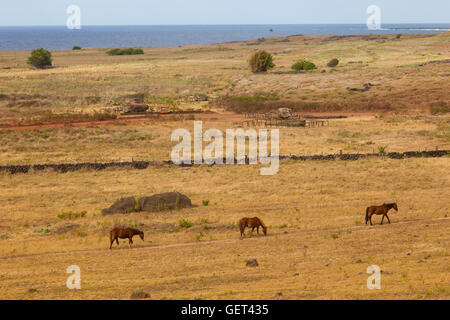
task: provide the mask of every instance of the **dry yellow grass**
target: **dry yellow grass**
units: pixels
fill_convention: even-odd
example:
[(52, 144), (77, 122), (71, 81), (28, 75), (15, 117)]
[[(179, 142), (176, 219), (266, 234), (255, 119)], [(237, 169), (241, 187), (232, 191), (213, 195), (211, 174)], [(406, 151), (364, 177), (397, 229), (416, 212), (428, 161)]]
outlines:
[[(174, 143), (170, 142), (170, 135), (176, 128), (185, 128), (193, 134), (193, 120), (175, 121), (147, 122), (102, 126), (92, 126), (81, 128), (72, 127), (37, 130), (0, 130), (0, 165), (71, 162), (90, 162), (95, 160), (99, 162), (140, 160), (153, 161), (169, 160)], [(308, 129), (300, 128), (280, 128), (280, 151), (282, 155), (294, 154), (299, 155), (326, 154), (337, 153), (341, 150), (346, 153), (363, 153), (378, 152), (378, 147), (387, 146), (387, 151), (402, 152), (416, 150), (434, 150), (437, 145), (441, 149), (450, 149), (450, 117), (422, 115), (409, 116), (391, 115), (366, 115), (330, 120), (329, 127)], [(236, 128), (235, 121), (220, 119), (220, 115), (213, 115), (208, 119), (203, 121), (203, 132), (212, 127), (224, 131), (228, 128)]]
[[(135, 288), (149, 291), (154, 299), (226, 299), (273, 299), (279, 291), (283, 293), (283, 299), (318, 299), (331, 298), (360, 299), (380, 299), (449, 298), (448, 266), (449, 228), (448, 196), (450, 189), (448, 158), (395, 160), (372, 159), (353, 162), (299, 162), (282, 161), (279, 174), (269, 177), (260, 176), (258, 166), (230, 166), (187, 168), (164, 168), (135, 171), (80, 172), (63, 174), (53, 172), (0, 177), (3, 212), (1, 220), (2, 234), (8, 234), (8, 239), (0, 240), (0, 276), (2, 284), (1, 298), (52, 299), (72, 298), (77, 299), (109, 298), (127, 299)], [(99, 210), (121, 196), (151, 194), (175, 189), (187, 194), (198, 207), (163, 213), (140, 213), (102, 217)], [(108, 230), (115, 221), (140, 226), (146, 233), (146, 243), (137, 238), (132, 249), (122, 242), (120, 248), (108, 249)], [(367, 205), (385, 202), (397, 200), (400, 211), (391, 215), (391, 225), (364, 226), (364, 210)], [(260, 216), (269, 227), (269, 236), (240, 240), (236, 223), (241, 216)], [(72, 264), (81, 266), (83, 288), (77, 292), (65, 288), (65, 269)], [(381, 290), (371, 291), (366, 288), (366, 267), (372, 264), (378, 265), (383, 269)], [(57, 215), (68, 210), (75, 212), (88, 211), (86, 217), (63, 222)], [(253, 269), (245, 266), (245, 260), (255, 257), (261, 266)], [(177, 226), (181, 217), (195, 224), (186, 230)], [(38, 233), (39, 228), (50, 229), (48, 236)], [(200, 205), (205, 198), (211, 201), (209, 207)], [(29, 288), (38, 289), (36, 293), (26, 293)], [(79, 225), (71, 229), (66, 223)]]
[[(373, 158), (356, 161), (281, 161), (278, 175), (260, 176), (260, 166), (202, 166), (187, 168), (164, 166), (140, 170), (80, 171), (62, 174), (51, 171), (12, 175), (0, 172), (0, 299), (128, 299), (134, 290), (144, 290), (157, 299), (449, 299), (449, 229), (450, 161), (446, 158), (396, 160)], [(112, 57), (97, 49), (54, 52), (55, 69), (32, 71), (25, 64), (27, 52), (0, 52), (0, 69), (0, 112), (2, 123), (38, 117), (45, 111), (74, 112), (99, 110), (131, 94), (145, 93), (145, 103), (170, 104), (180, 108), (211, 108), (219, 113), (205, 116), (203, 128), (231, 129), (241, 116), (226, 114), (213, 103), (195, 103), (188, 98), (194, 93), (205, 93), (211, 97), (234, 96), (252, 96), (273, 91), (281, 101), (305, 101), (317, 103), (324, 111), (332, 105), (343, 105), (343, 111), (366, 111), (375, 105), (391, 104), (390, 113), (368, 112), (340, 120), (331, 120), (327, 128), (281, 128), (280, 133), (280, 154), (312, 154), (346, 152), (376, 152), (379, 146), (388, 146), (387, 151), (449, 149), (449, 115), (432, 116), (427, 112), (431, 102), (449, 102), (448, 63), (419, 66), (423, 62), (449, 59), (449, 34), (435, 35), (404, 35), (399, 41), (392, 35), (368, 41), (362, 36), (336, 40), (331, 37), (290, 37), (287, 43), (271, 38), (255, 46), (253, 41), (217, 45), (174, 48), (146, 48), (144, 56)], [(174, 143), (170, 143), (170, 133), (177, 128), (193, 129), (193, 121), (185, 119), (126, 123), (103, 126), (71, 127), (36, 130), (0, 130), (0, 164), (17, 164), (125, 160), (168, 160)], [(189, 209), (151, 213), (102, 216), (100, 211), (122, 196), (141, 196), (176, 190), (188, 195), (196, 206)], [(109, 251), (109, 230), (116, 222), (144, 229), (145, 243), (136, 237), (132, 250), (123, 242)], [(265, 75), (252, 75), (245, 64), (250, 51), (260, 47), (274, 53), (277, 68)], [(398, 202), (399, 212), (390, 214), (392, 224), (365, 226), (364, 221), (365, 207), (392, 201)], [(244, 216), (259, 216), (268, 226), (268, 235), (240, 239), (237, 221)], [(293, 61), (301, 57), (313, 60), (320, 68), (312, 73), (292, 74), (289, 69)], [(381, 290), (367, 290), (368, 265), (378, 265), (382, 268)], [(81, 269), (81, 290), (68, 290), (66, 268), (77, 264)], [(365, 93), (349, 93), (345, 87), (359, 87), (367, 81), (377, 85)], [(320, 72), (328, 60), (337, 57), (342, 61), (335, 71)], [(67, 212), (87, 214), (70, 220), (57, 216)], [(260, 262), (257, 268), (245, 267), (246, 260), (255, 258)], [(180, 226), (179, 219), (186, 219), (194, 225), (186, 229)], [(203, 200), (209, 200), (209, 206), (202, 205)]]
[[(201, 104), (189, 102), (189, 97), (197, 93), (207, 94), (212, 98), (231, 96), (251, 96), (261, 93), (274, 93), (283, 101), (297, 101), (319, 105), (316, 110), (371, 110), (384, 109), (408, 112), (415, 110), (427, 110), (432, 103), (448, 102), (450, 89), (448, 81), (449, 71), (449, 33), (422, 35), (404, 35), (400, 40), (393, 35), (380, 35), (369, 41), (366, 36), (339, 38), (327, 36), (313, 37), (293, 36), (286, 43), (279, 38), (267, 39), (263, 42), (242, 42), (203, 46), (191, 46), (171, 48), (145, 48), (145, 55), (131, 56), (108, 56), (105, 49), (90, 49), (79, 51), (53, 51), (55, 68), (47, 70), (32, 70), (25, 64), (28, 51), (0, 52), (0, 95), (0, 113), (4, 122), (39, 116), (44, 109), (56, 112), (79, 111), (89, 111), (113, 105), (129, 94), (146, 93), (148, 103), (171, 104), (177, 107), (201, 107)], [(264, 49), (274, 54), (276, 67), (267, 74), (253, 74), (248, 70), (247, 61), (249, 54), (256, 49)], [(290, 67), (299, 57), (314, 61), (319, 69), (305, 73), (292, 73)], [(369, 82), (375, 85), (370, 91), (362, 93), (346, 91), (347, 86), (361, 88), (363, 84)], [(334, 69), (327, 68), (326, 63), (333, 58), (339, 58), (340, 64)], [(429, 61), (441, 62), (418, 66)]]

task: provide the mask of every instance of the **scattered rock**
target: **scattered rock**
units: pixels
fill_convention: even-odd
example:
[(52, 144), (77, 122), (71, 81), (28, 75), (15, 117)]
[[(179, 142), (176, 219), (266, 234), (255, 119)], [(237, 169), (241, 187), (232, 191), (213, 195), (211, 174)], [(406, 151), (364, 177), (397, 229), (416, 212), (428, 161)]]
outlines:
[(28, 293), (36, 293), (38, 290), (35, 288), (29, 288), (28, 291)]
[(187, 196), (182, 194), (178, 192), (167, 192), (169, 193), (156, 194), (152, 196), (148, 197), (143, 197), (139, 199), (139, 207), (141, 211), (160, 211), (170, 209), (177, 209), (189, 207), (193, 207), (191, 201)]
[(76, 229), (80, 228), (80, 226), (79, 224), (69, 223), (65, 223), (61, 225), (57, 227), (56, 226), (54, 233), (57, 234), (62, 234), (67, 233)]
[(102, 212), (103, 216), (104, 215), (119, 213), (123, 213), (121, 214), (130, 213), (136, 211), (135, 208), (135, 198), (133, 197), (128, 197), (124, 198), (121, 198), (116, 201), (111, 207), (103, 209)]
[(259, 265), (256, 259), (250, 259), (252, 260), (248, 260), (246, 263), (246, 266), (251, 267), (255, 267), (259, 266)]
[(279, 292), (275, 295), (280, 296), (284, 295), (281, 293), (283, 292)]
[(194, 96), (194, 101), (199, 102), (208, 101), (209, 99), (209, 97), (207, 95), (203, 94), (198, 94)]
[(294, 273), (293, 276), (299, 276), (301, 274), (297, 273)]
[(136, 104), (134, 105), (128, 105), (123, 107), (123, 113), (127, 114), (136, 113), (145, 113), (149, 108), (149, 106), (148, 105), (140, 104)]
[(131, 294), (130, 299), (143, 299), (150, 298), (150, 294), (143, 291), (136, 291)]
[(450, 59), (445, 59), (441, 60), (435, 60), (429, 61), (418, 65), (421, 67), (431, 64), (445, 64), (450, 63)]
[(347, 90), (350, 91), (365, 92), (371, 89), (374, 85), (370, 83), (366, 83), (364, 84), (362, 89), (360, 88), (353, 88), (347, 87)]
[(281, 119), (289, 119), (291, 116), (291, 109), (287, 108), (279, 108), (278, 111), (278, 117)]

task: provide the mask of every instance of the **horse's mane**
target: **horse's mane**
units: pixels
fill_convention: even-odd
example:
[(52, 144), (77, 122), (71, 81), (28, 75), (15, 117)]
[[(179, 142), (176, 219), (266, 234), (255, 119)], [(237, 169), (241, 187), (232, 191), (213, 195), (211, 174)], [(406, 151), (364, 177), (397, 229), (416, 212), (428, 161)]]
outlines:
[(389, 203), (384, 205), (386, 205), (386, 206), (391, 208), (397, 203)]
[(266, 228), (266, 227), (262, 220), (256, 217), (256, 220), (257, 218), (260, 223), (262, 227)]

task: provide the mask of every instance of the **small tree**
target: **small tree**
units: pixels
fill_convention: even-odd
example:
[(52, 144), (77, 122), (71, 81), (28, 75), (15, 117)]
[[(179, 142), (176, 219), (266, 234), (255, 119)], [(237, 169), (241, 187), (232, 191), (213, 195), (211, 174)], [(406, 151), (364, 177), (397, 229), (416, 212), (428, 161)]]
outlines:
[(79, 46), (73, 46), (72, 50), (80, 50), (83, 49)]
[(309, 61), (303, 60), (299, 60), (299, 61), (294, 64), (293, 64), (291, 68), (294, 70), (300, 71), (301, 70), (311, 70), (316, 69), (316, 68), (315, 64)]
[(339, 64), (339, 60), (335, 58), (331, 60), (327, 63), (328, 68), (329, 67), (335, 67)]
[(255, 52), (250, 56), (249, 63), (250, 68), (253, 73), (263, 72), (267, 72), (267, 70), (274, 67), (273, 59), (272, 55), (264, 50), (260, 50), (260, 51)]
[(28, 64), (29, 64), (37, 68), (43, 69), (44, 68), (49, 67), (52, 65), (52, 61), (51, 54), (49, 51), (42, 48), (38, 48), (40, 49), (36, 49), (31, 52), (31, 56), (28, 59)]

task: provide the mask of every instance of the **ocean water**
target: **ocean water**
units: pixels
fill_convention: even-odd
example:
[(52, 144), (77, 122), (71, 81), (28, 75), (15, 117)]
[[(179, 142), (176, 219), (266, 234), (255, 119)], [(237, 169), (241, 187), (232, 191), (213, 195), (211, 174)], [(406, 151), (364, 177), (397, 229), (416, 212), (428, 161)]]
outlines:
[(368, 30), (367, 26), (362, 24), (347, 25), (343, 24), (335, 25), (330, 24), (302, 25), (221, 25), (157, 26), (83, 26), (78, 30), (69, 30), (65, 26), (39, 27), (0, 27), (0, 50), (29, 50), (42, 47), (50, 50), (69, 49), (76, 45), (86, 48), (138, 47), (182, 46), (187, 45), (201, 45), (226, 42), (251, 40), (264, 37), (299, 35), (345, 35), (368, 34), (405, 33), (428, 33), (445, 32), (450, 30), (450, 23), (446, 24), (397, 24), (383, 25), (381, 30)]

